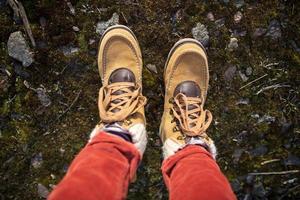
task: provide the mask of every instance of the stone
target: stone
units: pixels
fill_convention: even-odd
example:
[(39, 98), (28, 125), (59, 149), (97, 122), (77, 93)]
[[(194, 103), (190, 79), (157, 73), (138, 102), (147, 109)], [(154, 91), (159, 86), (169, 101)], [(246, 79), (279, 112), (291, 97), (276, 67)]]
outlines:
[(265, 155), (268, 151), (268, 148), (264, 145), (260, 145), (262, 146), (259, 146), (249, 152), (251, 156), (261, 156)]
[(268, 30), (266, 34), (266, 36), (271, 37), (271, 39), (275, 40), (276, 39), (280, 38), (282, 35), (281, 31), (281, 27), (279, 21), (278, 21), (274, 19), (273, 21), (272, 19), (269, 25)]
[(203, 46), (207, 46), (209, 42), (209, 34), (207, 30), (207, 27), (199, 22), (199, 24), (198, 22), (194, 28), (192, 28), (192, 34), (194, 38), (200, 42)]
[(217, 27), (218, 28), (219, 28), (225, 25), (225, 18), (221, 18), (217, 20), (216, 19), (215, 23)]
[(231, 40), (230, 41), (228, 45), (227, 44), (227, 49), (230, 51), (232, 51), (238, 48), (238, 39), (233, 37), (229, 39)]
[(249, 81), (248, 80), (249, 78), (241, 71), (239, 71), (239, 75), (243, 82)]
[(268, 115), (265, 115), (263, 116), (258, 119), (258, 123), (261, 123), (266, 122), (268, 124), (275, 122), (276, 118)]
[(247, 98), (241, 98), (243, 99), (239, 99), (236, 104), (237, 105), (248, 105), (249, 103), (249, 99)]
[(207, 15), (207, 19), (210, 21), (214, 21), (215, 20), (214, 16), (212, 12), (209, 12)]
[(11, 33), (8, 40), (7, 44), (8, 52), (9, 56), (21, 62), (24, 67), (27, 67), (31, 65), (34, 61), (33, 56), (34, 58), (33, 52), (31, 52), (30, 48), (22, 33), (20, 32), (22, 31), (16, 31), (18, 32)]
[(235, 23), (239, 23), (241, 20), (243, 16), (243, 15), (239, 10), (234, 16), (234, 21)]
[(157, 70), (156, 66), (152, 64), (147, 64), (146, 67), (150, 72), (154, 72), (156, 75), (158, 73)]
[(259, 182), (255, 184), (253, 190), (253, 196), (257, 197), (253, 199), (256, 199), (258, 196), (260, 200), (262, 197), (264, 200), (264, 196), (265, 197), (267, 192), (266, 191), (262, 183), (260, 182)]
[(265, 34), (267, 30), (268, 29), (263, 28), (259, 27), (261, 28), (256, 28), (253, 33), (253, 37), (256, 38), (261, 36)]
[(43, 162), (43, 157), (41, 152), (37, 154), (31, 159), (31, 165), (34, 166), (32, 167), (36, 169), (40, 168)]
[(236, 165), (239, 161), (240, 159), (240, 158), (242, 155), (244, 151), (244, 149), (236, 149), (233, 154), (232, 157), (234, 158), (233, 161)]
[(107, 21), (101, 21), (97, 23), (96, 29), (96, 33), (100, 34), (101, 36), (109, 26), (115, 25), (119, 23), (119, 15), (117, 13), (113, 13), (112, 17)]
[(287, 159), (284, 160), (284, 164), (287, 166), (300, 166), (300, 158), (294, 155), (290, 154), (289, 154)]
[(75, 32), (79, 32), (80, 30), (77, 26), (73, 26), (72, 28)]
[(246, 75), (248, 76), (252, 75), (253, 69), (251, 67), (247, 67), (246, 70)]
[(47, 96), (47, 92), (45, 88), (40, 88), (42, 87), (36, 89), (36, 90), (38, 97), (38, 98), (43, 106), (46, 107), (47, 107), (51, 105), (51, 101), (48, 95)]
[(243, 0), (235, 0), (235, 2), (234, 3), (237, 8), (241, 8), (243, 5), (244, 7), (245, 1)]
[(234, 77), (237, 69), (236, 66), (231, 66), (229, 67), (228, 67), (224, 74), (224, 78), (226, 82), (230, 82)]
[(70, 44), (71, 45), (67, 45), (60, 47), (61, 50), (65, 56), (71, 56), (71, 55), (76, 53), (79, 52), (79, 48), (74, 46)]
[(38, 182), (37, 191), (38, 189), (38, 194), (41, 198), (45, 198), (46, 199), (48, 197), (49, 193), (49, 191), (43, 184), (39, 183)]

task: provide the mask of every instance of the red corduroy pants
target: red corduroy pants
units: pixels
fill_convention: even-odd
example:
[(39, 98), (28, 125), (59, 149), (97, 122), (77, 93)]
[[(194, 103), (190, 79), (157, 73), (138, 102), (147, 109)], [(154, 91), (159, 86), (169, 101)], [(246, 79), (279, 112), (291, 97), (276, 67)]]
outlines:
[[(136, 170), (141, 158), (139, 153), (135, 147), (130, 143), (120, 138), (102, 132), (95, 137), (91, 142), (87, 144), (75, 158), (62, 181), (61, 181), (47, 199), (54, 200), (114, 200), (125, 199), (130, 181), (134, 178)], [(227, 180), (220, 170), (216, 162), (205, 149), (199, 146), (191, 145), (179, 151), (174, 155), (165, 160), (162, 165), (162, 171), (165, 182), (170, 194), (170, 199), (187, 200), (195, 199), (200, 200), (231, 200), (236, 198)]]

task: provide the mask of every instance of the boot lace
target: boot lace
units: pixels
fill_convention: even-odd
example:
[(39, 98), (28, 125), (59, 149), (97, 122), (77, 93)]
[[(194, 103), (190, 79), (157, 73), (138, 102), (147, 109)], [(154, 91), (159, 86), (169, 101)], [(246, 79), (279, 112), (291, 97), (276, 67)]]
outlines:
[(204, 100), (202, 96), (202, 98), (196, 97), (188, 97), (181, 93), (178, 93), (174, 98), (172, 102), (173, 103), (173, 107), (171, 108), (173, 115), (175, 118), (178, 123), (179, 121), (179, 126), (181, 130), (185, 135), (190, 136), (200, 136), (205, 135), (205, 133), (207, 129), (210, 125), (212, 121), (212, 115), (210, 111), (208, 110), (204, 110), (203, 108)]
[(118, 83), (113, 83), (106, 86), (100, 88), (98, 106), (99, 106), (101, 122), (102, 121), (106, 123), (120, 122), (126, 120), (127, 117), (135, 113), (142, 107), (146, 104), (147, 99), (141, 93), (141, 87), (131, 82), (116, 82)]

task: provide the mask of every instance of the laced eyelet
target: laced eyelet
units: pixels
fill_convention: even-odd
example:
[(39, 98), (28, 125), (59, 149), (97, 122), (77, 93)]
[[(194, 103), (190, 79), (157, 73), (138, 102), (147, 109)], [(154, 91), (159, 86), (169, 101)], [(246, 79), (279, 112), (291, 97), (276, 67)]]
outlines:
[(169, 114), (172, 115), (173, 114), (173, 110), (171, 109), (170, 108)]
[(179, 136), (178, 135), (177, 140), (184, 140), (184, 137), (183, 136)]
[(169, 103), (174, 103), (174, 98), (172, 96), (169, 100)]

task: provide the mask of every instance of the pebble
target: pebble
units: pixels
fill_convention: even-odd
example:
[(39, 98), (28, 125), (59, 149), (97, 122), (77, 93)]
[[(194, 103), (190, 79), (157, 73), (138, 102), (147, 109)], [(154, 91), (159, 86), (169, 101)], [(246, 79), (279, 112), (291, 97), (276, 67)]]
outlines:
[(240, 99), (239, 99), (236, 104), (237, 105), (248, 105), (249, 103), (249, 99), (247, 98), (244, 99), (244, 98)]
[(43, 198), (47, 198), (49, 194), (49, 190), (43, 185), (44, 184), (38, 183), (37, 189), (38, 191), (38, 195)]
[(235, 3), (234, 3), (237, 8), (241, 8), (243, 5), (244, 7), (245, 1), (243, 0), (235, 0)]
[(239, 71), (239, 75), (243, 82), (247, 82), (249, 78), (241, 71)]
[(290, 154), (289, 154), (287, 159), (284, 160), (285, 167), (286, 166), (300, 166), (300, 158), (294, 155)]
[(26, 71), (25, 70), (19, 62), (14, 62), (14, 72), (19, 76), (22, 78), (27, 79), (30, 77), (30, 74)]
[(255, 184), (253, 190), (253, 196), (257, 197), (253, 199), (256, 199), (258, 196), (260, 200), (261, 198), (266, 199), (263, 197), (265, 197), (267, 192), (266, 191), (262, 183), (260, 182), (259, 182)]
[(107, 21), (101, 21), (97, 23), (96, 29), (96, 33), (100, 34), (101, 36), (109, 26), (115, 25), (119, 23), (119, 15), (117, 13), (113, 13), (112, 17)]
[(36, 169), (40, 168), (43, 162), (43, 157), (41, 152), (37, 154), (31, 159), (31, 165), (34, 166), (32, 167)]
[(244, 149), (235, 149), (235, 150), (232, 156), (234, 159), (233, 161), (236, 165), (240, 159), (240, 158), (242, 155), (244, 151)]
[(216, 19), (215, 23), (217, 27), (218, 28), (219, 28), (225, 25), (225, 18), (221, 18), (217, 20)]
[(230, 41), (227, 47), (228, 50), (231, 51), (232, 51), (238, 48), (238, 39), (233, 37), (229, 39), (231, 40)]
[(246, 75), (248, 76), (252, 75), (253, 69), (251, 67), (247, 67), (246, 70)]
[(266, 34), (266, 36), (271, 37), (271, 39), (275, 39), (273, 40), (280, 38), (282, 36), (281, 29), (279, 21), (278, 21), (274, 19), (273, 21), (272, 19), (269, 25), (268, 30)]
[(207, 19), (210, 21), (215, 21), (215, 20), (214, 16), (212, 12), (209, 12), (207, 15)]
[(36, 90), (38, 97), (38, 98), (43, 106), (46, 107), (50, 106), (51, 105), (51, 101), (48, 95), (47, 96), (47, 92), (45, 88), (39, 87), (41, 88), (37, 88)]
[(199, 22), (199, 24), (198, 22), (194, 28), (192, 28), (192, 34), (194, 38), (200, 42), (201, 42), (202, 45), (206, 47), (208, 45), (209, 41), (209, 34), (207, 30), (207, 27)]
[(268, 148), (264, 145), (260, 145), (262, 146), (259, 146), (249, 152), (251, 156), (261, 156), (265, 155), (268, 151)]
[(256, 38), (261, 36), (265, 34), (267, 30), (267, 29), (259, 27), (260, 28), (257, 28), (254, 30), (253, 37)]
[(28, 44), (22, 34), (21, 31), (16, 31), (18, 32), (11, 33), (8, 40), (7, 44), (8, 52), (9, 56), (21, 62), (24, 67), (27, 67), (31, 65), (34, 61), (33, 56), (33, 52), (31, 52), (31, 51)]
[(235, 23), (239, 23), (241, 20), (243, 16), (243, 15), (239, 10), (234, 16), (234, 21)]
[(77, 26), (73, 26), (72, 28), (75, 32), (79, 32), (80, 30)]
[(232, 35), (230, 36), (235, 37), (242, 37), (246, 36), (247, 32), (246, 30), (240, 30), (242, 31), (237, 30), (233, 30)]
[(63, 53), (65, 56), (69, 56), (78, 52), (79, 52), (79, 48), (72, 45), (65, 45), (67, 46), (63, 46), (60, 48)]
[(265, 115), (263, 116), (258, 119), (258, 123), (266, 122), (268, 124), (275, 122), (276, 118), (269, 115)]
[(156, 65), (151, 64), (147, 64), (146, 67), (149, 71), (150, 69), (150, 72), (152, 72), (156, 74), (158, 73), (157, 70), (157, 69)]
[(224, 74), (224, 78), (226, 82), (229, 82), (234, 78), (237, 68), (236, 66), (231, 66), (227, 68)]

